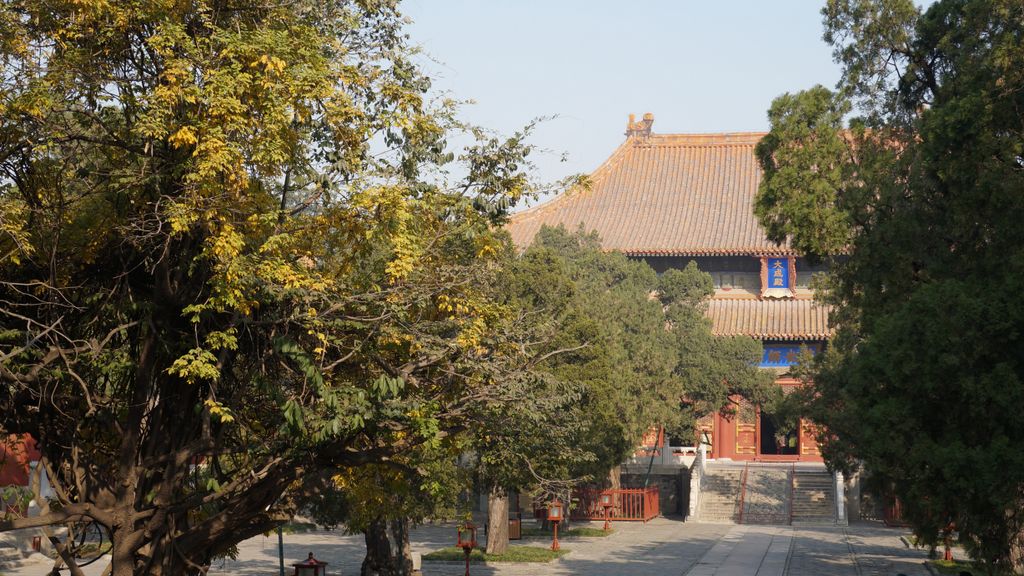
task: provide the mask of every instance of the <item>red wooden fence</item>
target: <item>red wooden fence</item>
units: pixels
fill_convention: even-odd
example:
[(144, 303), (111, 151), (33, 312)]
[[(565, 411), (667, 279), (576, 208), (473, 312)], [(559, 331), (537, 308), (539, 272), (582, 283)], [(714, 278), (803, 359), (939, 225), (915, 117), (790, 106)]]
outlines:
[(649, 487), (645, 489), (622, 489), (616, 490), (582, 489), (574, 492), (570, 512), (570, 518), (580, 520), (605, 520), (605, 511), (600, 502), (600, 496), (604, 493), (611, 493), (613, 506), (609, 509), (609, 516), (611, 520), (622, 521), (649, 521), (660, 514), (658, 487)]

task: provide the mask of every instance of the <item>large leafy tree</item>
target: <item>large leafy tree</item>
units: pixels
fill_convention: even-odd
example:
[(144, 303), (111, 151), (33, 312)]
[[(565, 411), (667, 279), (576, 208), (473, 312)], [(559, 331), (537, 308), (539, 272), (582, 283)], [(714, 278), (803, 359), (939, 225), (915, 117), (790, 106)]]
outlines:
[(544, 227), (517, 264), (513, 295), (525, 308), (548, 314), (558, 322), (551, 324), (556, 336), (550, 345), (574, 351), (551, 360), (547, 368), (560, 379), (578, 382), (586, 388), (582, 402), (587, 419), (578, 441), (594, 453), (595, 459), (590, 464), (576, 470), (576, 475), (604, 476), (608, 469), (620, 463), (637, 444), (641, 435), (649, 426), (676, 421), (679, 417), (681, 392), (672, 372), (677, 355), (666, 327), (667, 322), (660, 302), (650, 296), (657, 288), (658, 278), (644, 262), (631, 261), (621, 254), (602, 252), (597, 235)]
[[(365, 532), (367, 552), (362, 574), (407, 573), (411, 564), (408, 536), (408, 524), (429, 518), (450, 517), (465, 512), (465, 504), (456, 502), (474, 485), (489, 491), (488, 553), (501, 553), (508, 547), (507, 516), (509, 486), (568, 498), (567, 490), (580, 482), (579, 463), (594, 461), (591, 444), (581, 445), (580, 431), (587, 417), (586, 406), (579, 402), (584, 390), (583, 383), (555, 377), (547, 368), (555, 359), (587, 347), (587, 342), (560, 348), (562, 324), (558, 318), (573, 299), (565, 298), (549, 301), (543, 309), (519, 299), (520, 282), (571, 282), (563, 269), (549, 264), (525, 268), (507, 237), (493, 246), (499, 262), (485, 262), (485, 272), (472, 280), (484, 296), (476, 302), (485, 304), (495, 313), (478, 344), (487, 348), (474, 358), (478, 364), (476, 377), (485, 377), (500, 383), (500, 399), (465, 406), (472, 415), (462, 433), (438, 439), (390, 457), (386, 465), (365, 465), (334, 475), (333, 486), (319, 492), (306, 502), (304, 511), (326, 525), (344, 524), (348, 530)], [(467, 304), (450, 301), (445, 304), (459, 310)], [(546, 279), (527, 277), (536, 272)]]
[[(507, 488), (532, 488), (551, 498), (569, 499), (571, 488), (583, 482), (596, 482), (618, 487), (618, 466), (636, 447), (649, 427), (661, 425), (684, 437), (693, 435), (694, 419), (714, 411), (732, 409), (730, 397), (739, 394), (756, 401), (767, 401), (772, 395), (771, 376), (756, 369), (761, 345), (751, 338), (715, 338), (703, 309), (714, 288), (710, 277), (693, 265), (658, 276), (646, 262), (630, 259), (620, 253), (603, 251), (597, 234), (544, 226), (524, 253), (508, 261), (500, 281), (502, 301), (518, 311), (532, 338), (531, 370), (547, 376), (547, 391), (525, 410), (511, 411), (504, 407), (499, 418), (508, 425), (490, 427), (473, 445), (478, 456), (477, 476), (490, 489), (488, 551), (501, 551), (506, 544)], [(553, 415), (561, 426), (549, 423), (544, 434), (536, 434), (546, 415)]]
[[(837, 254), (822, 296), (836, 305), (837, 336), (814, 371), (814, 393), (808, 402), (818, 421), (828, 426), (824, 452), (833, 465), (851, 467), (860, 459), (866, 468), (893, 487), (921, 538), (931, 542), (952, 521), (969, 552), (992, 567), (1010, 567), (1024, 573), (1024, 452), (1024, 416), (1019, 408), (1024, 397), (1024, 373), (1019, 338), (1024, 318), (1020, 295), (1024, 258), (1024, 115), (1024, 5), (1014, 0), (939, 0), (922, 13), (908, 0), (831, 0), (824, 11), (827, 37), (845, 71), (837, 93), (819, 87), (777, 99), (769, 112), (773, 130), (757, 148), (765, 173), (756, 210), (775, 240), (790, 236), (795, 246), (815, 257)], [(857, 113), (847, 126), (843, 115)]]
[(669, 270), (659, 276), (646, 262), (602, 250), (597, 233), (569, 232), (560, 228), (543, 228), (522, 259), (527, 262), (548, 262), (547, 266), (564, 270), (565, 280), (553, 283), (538, 270), (528, 270), (531, 298), (544, 297), (530, 305), (545, 308), (549, 299), (571, 297), (572, 301), (559, 316), (562, 325), (560, 348), (584, 345), (580, 350), (554, 358), (548, 369), (564, 380), (586, 383), (587, 443), (598, 458), (584, 471), (598, 477), (634, 450), (643, 434), (651, 425), (661, 425), (682, 437), (692, 436), (696, 419), (717, 411), (735, 408), (730, 398), (740, 395), (758, 404), (773, 399), (772, 377), (755, 367), (761, 354), (760, 342), (747, 337), (714, 337), (710, 321), (705, 315), (707, 300), (713, 293), (713, 281), (692, 262), (683, 268)]
[(716, 338), (704, 313), (707, 300), (713, 293), (712, 279), (692, 262), (682, 270), (671, 270), (659, 276), (645, 261), (630, 259), (621, 253), (603, 251), (596, 233), (544, 227), (516, 265), (514, 277), (507, 284), (521, 306), (550, 316), (556, 331), (547, 346), (563, 352), (540, 366), (564, 381), (582, 385), (582, 424), (576, 444), (594, 454), (592, 460), (579, 462), (573, 470), (576, 476), (603, 477), (637, 447), (643, 432), (658, 424), (683, 437), (692, 435), (695, 419), (715, 411), (732, 409), (731, 397), (739, 394), (755, 402), (767, 402), (772, 396), (771, 376), (755, 368), (761, 352), (759, 342), (745, 337)]
[[(332, 477), (366, 464), (415, 473), (415, 450), (434, 451), (508, 401), (520, 401), (532, 385), (521, 345), (500, 338), (511, 314), (490, 301), (487, 291), (501, 245), (489, 231), (526, 188), (523, 139), (485, 139), (464, 153), (463, 179), (450, 187), (427, 184), (419, 175), (453, 159), (444, 150), (450, 110), (431, 111), (422, 99), (429, 83), (411, 66), (394, 1), (382, 0), (110, 3), (6, 0), (0, 8), (0, 432), (31, 434), (39, 443), (57, 500), (47, 515), (0, 521), (0, 530), (89, 520), (112, 535), (113, 575), (199, 573), (235, 543), (281, 523)], [(67, 548), (58, 547), (79, 575)]]

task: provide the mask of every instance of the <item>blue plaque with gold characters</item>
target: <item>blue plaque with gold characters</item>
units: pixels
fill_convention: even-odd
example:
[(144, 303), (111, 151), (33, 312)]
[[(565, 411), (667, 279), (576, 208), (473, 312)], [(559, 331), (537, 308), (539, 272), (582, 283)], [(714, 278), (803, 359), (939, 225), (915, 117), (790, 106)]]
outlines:
[(767, 258), (767, 265), (768, 271), (767, 284), (769, 289), (778, 288), (786, 289), (790, 288), (790, 279), (788, 258)]
[(793, 366), (799, 363), (802, 348), (806, 348), (813, 355), (817, 353), (820, 345), (816, 343), (805, 344), (788, 343), (786, 344), (765, 344), (763, 347), (763, 354), (761, 362), (759, 364), (760, 367), (788, 367)]

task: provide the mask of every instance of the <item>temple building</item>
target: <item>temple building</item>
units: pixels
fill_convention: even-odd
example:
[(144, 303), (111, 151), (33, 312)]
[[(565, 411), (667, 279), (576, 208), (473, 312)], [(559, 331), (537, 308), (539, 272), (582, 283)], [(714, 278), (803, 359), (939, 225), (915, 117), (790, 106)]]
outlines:
[[(508, 228), (516, 245), (526, 248), (543, 225), (594, 230), (600, 235), (604, 249), (620, 251), (632, 258), (643, 259), (659, 273), (671, 268), (682, 268), (691, 260), (713, 278), (715, 290), (706, 310), (716, 336), (745, 335), (762, 341), (764, 350), (760, 366), (776, 373), (776, 383), (785, 390), (800, 385), (789, 373), (803, 346), (817, 352), (830, 336), (827, 307), (814, 302), (809, 284), (813, 273), (820, 270), (799, 257), (789, 245), (770, 242), (753, 214), (753, 202), (762, 175), (753, 150), (764, 133), (652, 134), (653, 116), (647, 113), (639, 122), (630, 117), (625, 140), (591, 176), (591, 188), (569, 191), (547, 202), (514, 215)], [(757, 407), (747, 407), (728, 417), (716, 414), (702, 420), (701, 431), (711, 459), (741, 461), (822, 462), (812, 429), (805, 421), (793, 432), (777, 430), (773, 420)], [(672, 453), (672, 447), (655, 433), (657, 450)]]

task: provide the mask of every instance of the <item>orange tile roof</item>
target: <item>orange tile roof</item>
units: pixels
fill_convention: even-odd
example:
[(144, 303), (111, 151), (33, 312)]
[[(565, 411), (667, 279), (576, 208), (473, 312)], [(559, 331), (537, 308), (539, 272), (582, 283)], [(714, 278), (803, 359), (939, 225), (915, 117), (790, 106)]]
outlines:
[(631, 135), (591, 177), (592, 187), (588, 190), (572, 190), (536, 207), (514, 214), (508, 227), (514, 242), (522, 248), (528, 245), (542, 225), (563, 225), (573, 230), (582, 223), (587, 230), (595, 230), (601, 235), (603, 248), (637, 256), (673, 255), (684, 256), (717, 255), (794, 255), (788, 244), (780, 246), (769, 241), (753, 215), (753, 200), (762, 176), (753, 149), (764, 133), (723, 133), (719, 134), (652, 135)]
[(712, 298), (709, 302), (707, 313), (712, 322), (712, 332), (716, 335), (747, 335), (758, 339), (773, 340), (822, 340), (831, 337), (831, 331), (828, 324), (829, 306), (823, 305), (809, 299), (795, 299), (773, 300)]

